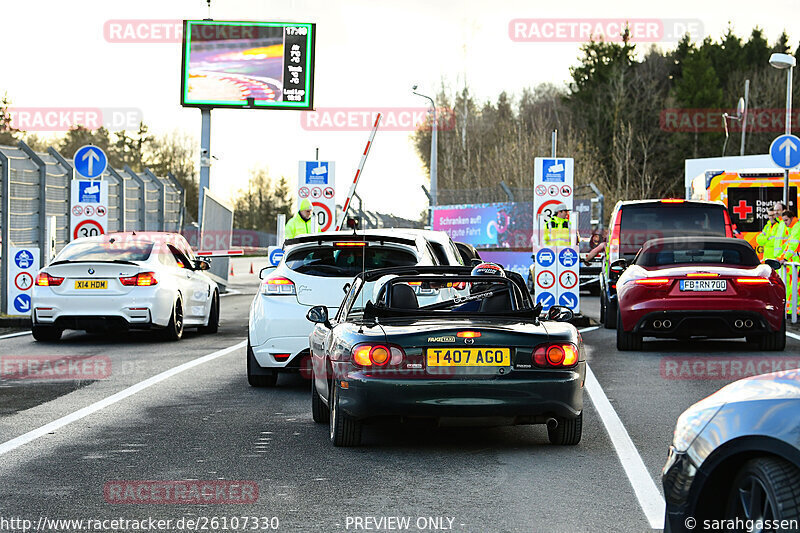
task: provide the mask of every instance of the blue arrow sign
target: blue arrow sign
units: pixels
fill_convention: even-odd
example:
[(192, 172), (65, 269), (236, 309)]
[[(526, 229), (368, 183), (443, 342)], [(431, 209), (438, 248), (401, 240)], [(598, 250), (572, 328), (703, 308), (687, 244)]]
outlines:
[(552, 293), (546, 292), (540, 292), (536, 297), (537, 303), (541, 303), (544, 308), (548, 308), (555, 304), (555, 297)]
[(573, 310), (576, 307), (578, 299), (576, 295), (569, 293), (564, 293), (560, 295), (559, 301), (559, 305), (565, 306)]
[(96, 146), (87, 145), (78, 149), (75, 153), (73, 158), (74, 162), (74, 168), (77, 174), (86, 178), (96, 178), (102, 175), (106, 170), (108, 161), (107, 157), (103, 150)]
[(770, 155), (774, 163), (781, 168), (788, 169), (792, 168), (800, 164), (800, 138), (793, 135), (784, 134), (778, 137), (773, 141), (770, 147)]
[(548, 267), (552, 265), (555, 261), (555, 255), (554, 251), (550, 248), (541, 248), (536, 255), (536, 261), (538, 266), (544, 267)]
[(15, 298), (13, 303), (14, 307), (18, 312), (22, 313), (26, 313), (30, 312), (31, 306), (31, 300), (29, 295), (25, 294), (21, 294)]

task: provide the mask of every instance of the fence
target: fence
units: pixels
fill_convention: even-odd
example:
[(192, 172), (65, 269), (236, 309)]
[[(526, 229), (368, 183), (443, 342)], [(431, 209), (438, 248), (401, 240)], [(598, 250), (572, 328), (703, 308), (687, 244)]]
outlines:
[[(1, 312), (7, 309), (7, 292), (8, 252), (9, 246), (25, 246), (39, 249), (42, 265), (48, 261), (45, 233), (48, 217), (56, 217), (55, 247), (58, 252), (70, 241), (70, 203), (73, 172), (72, 161), (64, 157), (51, 147), (44, 153), (36, 153), (21, 140), (16, 147), (0, 146), (0, 230), (2, 237), (2, 266), (0, 270)], [(127, 166), (122, 170), (108, 168), (102, 177), (109, 182), (108, 231), (182, 231), (184, 216), (184, 190), (174, 176), (157, 177), (148, 169), (137, 173)]]

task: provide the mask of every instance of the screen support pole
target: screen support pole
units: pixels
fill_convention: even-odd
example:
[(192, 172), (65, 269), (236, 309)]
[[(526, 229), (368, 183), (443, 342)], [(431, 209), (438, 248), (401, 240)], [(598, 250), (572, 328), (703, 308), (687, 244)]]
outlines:
[[(200, 176), (198, 192), (198, 223), (200, 227), (203, 219), (203, 209), (204, 189), (210, 189), (210, 167), (211, 163), (210, 148), (211, 122), (211, 108), (201, 108), (201, 142), (200, 165)], [(198, 228), (202, 231), (202, 227)]]

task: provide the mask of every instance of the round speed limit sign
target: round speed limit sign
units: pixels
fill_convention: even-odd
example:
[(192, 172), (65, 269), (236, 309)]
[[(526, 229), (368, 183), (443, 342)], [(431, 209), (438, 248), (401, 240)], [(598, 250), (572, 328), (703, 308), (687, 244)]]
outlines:
[(312, 204), (315, 208), (315, 214), (317, 218), (317, 223), (320, 232), (324, 232), (328, 230), (331, 226), (332, 222), (332, 216), (330, 208), (326, 204), (319, 202), (312, 202)]
[(104, 234), (103, 228), (99, 222), (91, 219), (86, 219), (77, 224), (73, 233), (73, 239), (84, 237), (96, 236)]

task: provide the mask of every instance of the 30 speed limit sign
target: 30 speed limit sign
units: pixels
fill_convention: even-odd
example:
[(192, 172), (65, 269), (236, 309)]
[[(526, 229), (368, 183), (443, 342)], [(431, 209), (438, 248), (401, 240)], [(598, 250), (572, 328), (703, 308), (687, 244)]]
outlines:
[(85, 219), (77, 224), (73, 232), (73, 239), (96, 236), (104, 234), (104, 229), (98, 221), (91, 219)]
[(311, 203), (315, 207), (314, 211), (317, 218), (317, 224), (320, 232), (325, 232), (331, 227), (332, 221), (332, 214), (330, 208), (324, 203), (315, 201)]

